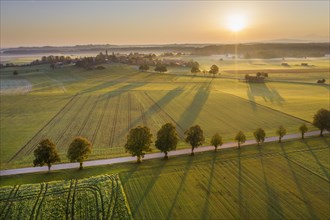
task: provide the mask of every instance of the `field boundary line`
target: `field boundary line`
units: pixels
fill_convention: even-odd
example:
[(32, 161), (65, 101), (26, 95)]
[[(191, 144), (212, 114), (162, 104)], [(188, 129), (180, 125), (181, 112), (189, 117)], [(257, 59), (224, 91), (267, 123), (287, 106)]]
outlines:
[(53, 116), (38, 132), (22, 147), (8, 160), (8, 164), (9, 163), (19, 155), (31, 142), (39, 133), (55, 119), (72, 101), (77, 95), (76, 93), (75, 95), (73, 95), (69, 101)]

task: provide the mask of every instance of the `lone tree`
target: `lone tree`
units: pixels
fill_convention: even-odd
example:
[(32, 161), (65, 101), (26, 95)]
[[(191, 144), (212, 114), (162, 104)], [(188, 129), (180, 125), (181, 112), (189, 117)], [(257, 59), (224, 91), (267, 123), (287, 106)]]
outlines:
[(167, 72), (167, 67), (163, 64), (157, 64), (155, 68), (153, 69), (157, 72), (161, 72), (159, 73), (166, 72)]
[(245, 134), (241, 131), (239, 131), (235, 137), (235, 139), (238, 143), (238, 148), (240, 148), (240, 144), (241, 144), (245, 143), (246, 139), (246, 138)]
[(214, 134), (211, 140), (211, 144), (215, 147), (215, 151), (217, 151), (218, 146), (221, 146), (223, 144), (222, 139), (222, 137), (217, 133), (215, 134)]
[(185, 130), (185, 134), (186, 136), (185, 141), (191, 145), (192, 149), (191, 156), (195, 155), (194, 154), (194, 149), (201, 145), (204, 141), (205, 139), (203, 134), (203, 130), (201, 129), (199, 125), (194, 125), (196, 126), (191, 126), (186, 132)]
[(279, 137), (279, 143), (281, 143), (282, 137), (286, 135), (286, 131), (287, 132), (285, 128), (281, 125), (280, 127), (279, 125), (279, 127), (276, 132), (276, 133)]
[(137, 156), (137, 162), (140, 163), (142, 162), (142, 158), (143, 158), (145, 154), (144, 152), (150, 152), (151, 150), (150, 146), (152, 142), (151, 137), (152, 139), (152, 135), (149, 128), (145, 126), (138, 126), (138, 127), (131, 129), (127, 137), (127, 141), (125, 145), (126, 152), (128, 152), (133, 156)]
[(212, 65), (210, 68), (209, 73), (214, 75), (212, 76), (215, 77), (215, 76), (219, 71), (219, 67), (216, 65)]
[(60, 158), (58, 153), (56, 149), (56, 147), (54, 143), (48, 139), (44, 139), (39, 143), (37, 147), (34, 151), (35, 160), (33, 162), (34, 166), (43, 166), (46, 164), (48, 167), (48, 172), (50, 172), (50, 169), (53, 163), (58, 162), (60, 162)]
[(149, 68), (148, 64), (145, 63), (139, 66), (139, 70), (143, 72), (144, 71), (145, 71), (149, 70)]
[(69, 147), (67, 154), (68, 160), (69, 158), (70, 162), (79, 162), (80, 164), (80, 170), (83, 169), (83, 163), (88, 157), (91, 152), (92, 148), (92, 143), (85, 138), (81, 137), (76, 137), (72, 142)]
[(253, 132), (255, 133), (253, 133), (258, 146), (261, 144), (259, 143), (263, 143), (265, 139), (266, 133), (265, 135), (265, 131), (261, 128), (257, 128), (259, 129), (255, 129), (257, 130)]
[(325, 130), (330, 131), (330, 111), (325, 109), (319, 109), (315, 115), (314, 114), (313, 121), (313, 125), (316, 127), (320, 129), (320, 136), (323, 136), (323, 131)]
[(175, 127), (172, 123), (165, 123), (157, 133), (157, 139), (155, 143), (156, 148), (158, 149), (165, 154), (164, 159), (168, 159), (168, 152), (172, 150), (175, 150), (178, 142), (178, 136)]
[(302, 124), (299, 128), (300, 133), (301, 131), (301, 138), (304, 139), (304, 135), (308, 130), (307, 126), (305, 125), (307, 124)]

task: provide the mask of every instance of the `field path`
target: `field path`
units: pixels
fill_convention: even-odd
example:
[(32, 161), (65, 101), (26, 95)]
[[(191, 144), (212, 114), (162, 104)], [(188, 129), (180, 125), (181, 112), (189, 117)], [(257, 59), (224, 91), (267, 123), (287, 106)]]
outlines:
[[(88, 161), (84, 162), (84, 167), (96, 166), (103, 165), (114, 164), (128, 162), (136, 161), (136, 157), (120, 157), (116, 158), (99, 160)], [(4, 176), (22, 174), (33, 173), (45, 171), (48, 171), (48, 166), (42, 167), (31, 167), (14, 169), (6, 170), (0, 170), (0, 176)], [(62, 164), (53, 165), (51, 169), (53, 170), (74, 169), (72, 168), (79, 169), (79, 163), (64, 163)], [(168, 154), (170, 157), (173, 156), (186, 155), (191, 153), (191, 149), (187, 148), (169, 152)], [(151, 154), (145, 154), (144, 160), (159, 158), (163, 158), (165, 154), (161, 153), (153, 153)], [(194, 150), (195, 153), (209, 151), (213, 151), (215, 146), (201, 146)], [(281, 140), (297, 139), (301, 138), (301, 133), (297, 134), (289, 134), (284, 136)], [(229, 142), (222, 145), (218, 150), (237, 147), (237, 142)], [(320, 131), (316, 130), (318, 131), (313, 131), (305, 133), (305, 137), (315, 136), (319, 135)], [(266, 138), (264, 142), (273, 142), (278, 141), (278, 136)], [(240, 147), (256, 144), (256, 140), (248, 140)], [(324, 131), (323, 134), (329, 134), (330, 132)]]

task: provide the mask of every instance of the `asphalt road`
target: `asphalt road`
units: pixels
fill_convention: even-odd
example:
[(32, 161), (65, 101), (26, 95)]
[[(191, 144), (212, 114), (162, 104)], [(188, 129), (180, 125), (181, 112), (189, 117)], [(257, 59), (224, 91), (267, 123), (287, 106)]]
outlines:
[[(88, 161), (84, 162), (84, 167), (96, 166), (129, 162), (136, 161), (136, 157), (121, 157), (109, 159)], [(0, 176), (4, 176), (22, 174), (41, 172), (48, 171), (48, 166), (42, 167), (31, 167), (14, 169), (4, 170), (0, 170)], [(79, 169), (79, 163), (62, 163), (64, 164), (59, 164), (51, 166), (51, 170), (75, 169)], [(186, 148), (188, 149), (183, 149), (169, 152), (168, 157), (182, 155), (186, 155), (191, 153), (191, 148)], [(143, 160), (153, 159), (165, 157), (163, 153), (152, 153), (150, 154), (146, 154)], [(195, 153), (209, 151), (213, 151), (215, 146), (201, 146), (194, 150)], [(283, 137), (282, 140), (297, 139), (301, 138), (301, 134), (288, 134)], [(230, 142), (224, 144), (217, 149), (223, 149), (237, 147), (237, 142)], [(319, 135), (320, 131), (313, 131), (305, 133), (305, 137), (314, 136)], [(256, 140), (247, 140), (241, 147), (247, 146), (249, 145), (256, 144)], [(270, 137), (265, 139), (265, 142), (273, 142), (278, 141), (278, 137)], [(324, 132), (325, 135), (330, 132)]]

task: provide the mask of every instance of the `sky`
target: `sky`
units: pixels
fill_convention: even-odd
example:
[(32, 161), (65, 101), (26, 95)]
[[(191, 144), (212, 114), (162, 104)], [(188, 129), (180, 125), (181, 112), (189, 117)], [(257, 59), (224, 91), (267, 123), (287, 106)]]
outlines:
[[(328, 0), (320, 1), (278, 1), (274, 0), (268, 1), (140, 1), (87, 1), (40, 0), (30, 1), (1, 0), (0, 40), (1, 48), (24, 46), (61, 46), (95, 44), (135, 45), (185, 43), (217, 43), (250, 42), (265, 41), (277, 39), (304, 39), (312, 41), (329, 41), (330, 23), (329, 25), (330, 4)], [(234, 32), (231, 26), (234, 18), (244, 29)]]

